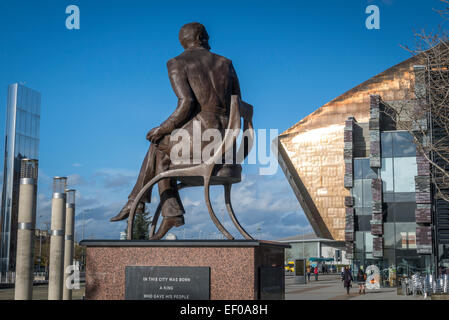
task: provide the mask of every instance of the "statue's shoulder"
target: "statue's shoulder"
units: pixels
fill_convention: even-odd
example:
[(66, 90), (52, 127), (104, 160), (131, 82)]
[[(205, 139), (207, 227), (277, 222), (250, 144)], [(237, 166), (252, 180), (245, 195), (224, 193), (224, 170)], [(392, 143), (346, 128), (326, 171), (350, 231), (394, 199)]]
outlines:
[(216, 61), (220, 61), (221, 63), (228, 64), (232, 64), (232, 61), (229, 59), (225, 57), (218, 54), (214, 53), (211, 52), (212, 55)]
[(194, 64), (200, 60), (205, 61), (209, 64), (216, 65), (214, 66), (221, 65), (226, 65), (228, 66), (232, 64), (231, 60), (225, 57), (207, 50), (187, 50), (179, 55), (167, 61), (167, 68), (174, 71), (183, 68), (184, 65)]

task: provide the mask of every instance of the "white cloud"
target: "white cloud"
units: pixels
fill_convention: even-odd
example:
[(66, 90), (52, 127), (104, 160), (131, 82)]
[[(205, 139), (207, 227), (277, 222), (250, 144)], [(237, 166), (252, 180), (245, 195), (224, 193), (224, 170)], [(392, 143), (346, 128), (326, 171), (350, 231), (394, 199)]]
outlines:
[[(232, 204), (237, 217), (244, 228), (255, 237), (265, 239), (277, 239), (299, 234), (305, 230), (311, 230), (302, 210), (285, 177), (281, 172), (271, 176), (262, 176), (255, 174), (243, 175), (242, 182), (232, 186)], [(70, 186), (76, 186), (76, 236), (80, 240), (82, 229), (82, 212), (87, 209), (91, 209), (85, 215), (85, 237), (92, 237), (98, 239), (118, 239), (121, 231), (126, 229), (126, 221), (112, 223), (108, 220), (116, 215), (127, 201), (127, 197), (137, 177), (137, 172), (124, 169), (111, 168), (97, 170), (92, 174), (86, 176), (77, 173), (69, 176)], [(180, 192), (186, 212), (185, 216), (186, 224), (182, 227), (171, 230), (178, 238), (197, 238), (199, 234), (204, 238), (220, 238), (221, 234), (211, 220), (204, 199), (204, 188), (184, 188)], [(222, 186), (212, 186), (211, 191), (211, 199), (216, 215), (228, 231), (237, 238), (242, 238), (230, 220), (224, 202), (224, 191)], [(40, 183), (40, 192), (38, 196), (39, 227), (42, 227), (42, 222), (49, 221), (51, 214), (51, 187), (52, 179), (42, 173)], [(159, 200), (157, 187), (153, 192), (153, 202), (147, 207), (153, 214)]]

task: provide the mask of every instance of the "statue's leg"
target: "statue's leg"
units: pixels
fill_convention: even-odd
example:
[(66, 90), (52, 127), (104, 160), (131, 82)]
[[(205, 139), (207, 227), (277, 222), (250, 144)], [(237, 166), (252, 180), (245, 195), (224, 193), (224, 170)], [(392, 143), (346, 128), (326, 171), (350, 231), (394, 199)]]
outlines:
[[(160, 198), (160, 202), (154, 216), (154, 222), (151, 226), (149, 240), (159, 240), (174, 226), (178, 227), (184, 224), (183, 214), (185, 213), (182, 203), (180, 199), (177, 187), (177, 180), (173, 178), (166, 178), (168, 179), (163, 179), (158, 182), (158, 186)], [(156, 175), (169, 170), (170, 163), (170, 159), (167, 153), (157, 149), (156, 156)], [(157, 232), (155, 234), (156, 224), (160, 214), (162, 214), (163, 220)]]
[[(152, 143), (142, 163), (141, 169), (137, 180), (131, 192), (128, 197), (128, 201), (117, 215), (110, 220), (113, 221), (119, 221), (128, 218), (130, 209), (133, 202), (137, 195), (146, 183), (150, 181), (154, 177), (155, 173), (154, 167), (155, 155), (156, 148)], [(151, 191), (146, 197), (143, 197), (142, 202), (151, 202)]]
[[(163, 217), (174, 217), (183, 215), (185, 212), (179, 194), (177, 186), (177, 181), (173, 178), (168, 179), (164, 179), (158, 182), (158, 186), (160, 198), (161, 205), (161, 212)], [(170, 163), (170, 159), (166, 152), (158, 150), (156, 153), (156, 175), (163, 172), (169, 170)]]

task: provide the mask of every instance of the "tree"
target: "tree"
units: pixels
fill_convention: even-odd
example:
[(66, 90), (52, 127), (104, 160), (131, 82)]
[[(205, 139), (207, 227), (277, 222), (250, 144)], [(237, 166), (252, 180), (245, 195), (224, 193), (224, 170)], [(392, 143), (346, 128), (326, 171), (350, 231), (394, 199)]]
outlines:
[[(152, 221), (152, 216), (150, 216), (150, 212), (148, 211), (145, 212), (145, 206), (143, 206), (139, 205), (136, 210), (136, 216), (135, 216), (133, 232), (132, 239), (137, 239), (139, 240), (148, 239), (149, 235), (149, 228)], [(127, 229), (126, 227), (125, 232), (127, 235)]]
[[(420, 67), (415, 68), (415, 104), (405, 103), (391, 108), (387, 108), (383, 111), (394, 121), (396, 129), (408, 131), (412, 136), (416, 145), (419, 156), (425, 159), (430, 168), (431, 181), (435, 191), (435, 198), (449, 201), (449, 43), (445, 30), (441, 29), (436, 33), (428, 33), (424, 31), (415, 34), (416, 42), (416, 48), (412, 49), (404, 47), (415, 56)], [(436, 11), (445, 19), (449, 18), (449, 6), (444, 9)], [(449, 5), (449, 0), (439, 0), (447, 5)]]

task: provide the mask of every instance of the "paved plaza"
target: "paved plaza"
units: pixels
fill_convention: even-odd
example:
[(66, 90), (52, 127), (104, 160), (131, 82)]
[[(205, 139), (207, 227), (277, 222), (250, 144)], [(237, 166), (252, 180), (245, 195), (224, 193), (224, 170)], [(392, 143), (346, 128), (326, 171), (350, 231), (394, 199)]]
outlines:
[[(311, 276), (311, 281), (306, 284), (296, 284), (292, 275), (287, 275), (285, 279), (285, 299), (288, 300), (424, 300), (423, 296), (409, 296), (397, 295), (395, 288), (382, 288), (376, 291), (367, 290), (365, 295), (358, 295), (358, 286), (354, 282), (349, 295), (347, 295), (339, 276), (340, 275), (320, 275), (317, 282)], [(41, 285), (33, 287), (33, 300), (48, 300), (48, 285)], [(6, 289), (0, 289), (0, 300), (14, 300), (14, 288), (8, 288)], [(81, 300), (84, 294), (84, 283), (82, 283), (80, 289), (73, 291), (73, 300)]]
[(293, 275), (286, 275), (285, 298), (287, 300), (424, 300), (423, 296), (411, 296), (397, 295), (396, 288), (382, 288), (379, 290), (367, 290), (365, 295), (360, 295), (358, 292), (358, 284), (354, 282), (348, 296), (339, 275), (319, 275), (318, 281), (315, 281), (313, 276), (311, 276), (311, 281), (306, 284), (296, 284)]

